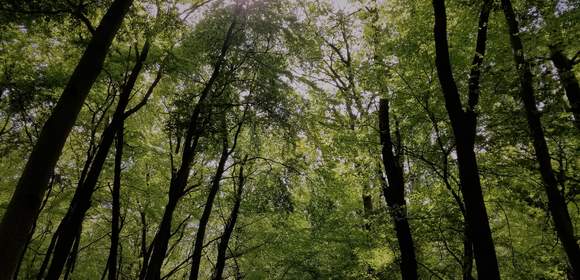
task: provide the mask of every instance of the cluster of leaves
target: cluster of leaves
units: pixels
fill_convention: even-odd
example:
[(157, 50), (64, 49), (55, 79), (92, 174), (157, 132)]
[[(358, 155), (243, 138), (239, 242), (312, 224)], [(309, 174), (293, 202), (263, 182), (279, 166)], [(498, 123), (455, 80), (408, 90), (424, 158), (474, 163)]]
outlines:
[[(379, 98), (388, 98), (405, 171), (408, 212), (418, 257), (420, 278), (455, 279), (462, 277), (463, 221), (454, 140), (434, 66), (433, 19), (431, 1), (374, 0), (332, 1), (299, 0), (285, 1), (246, 0), (222, 71), (202, 112), (203, 132), (188, 184), (188, 191), (175, 210), (170, 246), (162, 271), (169, 279), (185, 277), (198, 223), (219, 158), (224, 132), (231, 139), (241, 124), (237, 148), (228, 162), (207, 231), (201, 275), (211, 277), (218, 243), (235, 200), (238, 173), (243, 161), (247, 178), (239, 218), (228, 249), (226, 276), (233, 279), (397, 279), (399, 267), (397, 240), (383, 195), (377, 109)], [(162, 219), (172, 176), (179, 164), (179, 154), (190, 116), (211, 74), (232, 18), (233, 4), (226, 1), (168, 1), (136, 0), (107, 57), (104, 68), (87, 99), (56, 168), (47, 197), (19, 271), (20, 279), (35, 278), (56, 227), (66, 212), (85, 163), (94, 151), (104, 127), (112, 116), (115, 100), (141, 46), (149, 37), (153, 46), (130, 102), (137, 104), (159, 72), (164, 76), (145, 107), (125, 122), (125, 147), (122, 164), (120, 279), (137, 279), (147, 249)], [(476, 154), (502, 276), (507, 279), (563, 279), (566, 275), (566, 259), (552, 226), (522, 107), (517, 97), (518, 83), (504, 17), (497, 2), (490, 14), (488, 48), (483, 67), (476, 139)], [(10, 1), (0, 5), (0, 212), (4, 211), (31, 148), (90, 37), (92, 25), (103, 15), (110, 1), (69, 1)], [(580, 216), (580, 140), (561, 82), (549, 56), (549, 46), (559, 43), (570, 58), (578, 48), (580, 5), (577, 1), (543, 1), (513, 0), (522, 26), (521, 36), (533, 66), (535, 87), (554, 167), (576, 229)], [(71, 278), (98, 279), (105, 273), (109, 244), (114, 154), (110, 153), (85, 221)], [(461, 94), (466, 94), (480, 7), (479, 1), (447, 0), (451, 61)]]

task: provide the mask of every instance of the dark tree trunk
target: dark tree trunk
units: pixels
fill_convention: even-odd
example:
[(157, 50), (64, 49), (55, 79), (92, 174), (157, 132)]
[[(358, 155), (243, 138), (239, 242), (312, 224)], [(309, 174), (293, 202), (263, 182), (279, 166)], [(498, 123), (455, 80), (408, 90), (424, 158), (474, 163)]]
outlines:
[(206, 230), (212, 210), (214, 201), (220, 186), (220, 182), (224, 172), (226, 162), (229, 156), (227, 140), (224, 142), (222, 151), (217, 169), (213, 179), (203, 212), (199, 222), (192, 258), (192, 265), (189, 279), (198, 279), (198, 276), (204, 244)]
[(67, 259), (66, 264), (64, 278), (63, 276), (64, 280), (68, 280), (71, 274), (74, 270), (78, 256), (79, 249), (82, 231), (82, 225), (78, 230), (76, 234), (75, 240), (70, 254)]
[(25, 244), (38, 214), (50, 177), (59, 158), (66, 140), (74, 124), (84, 102), (92, 86), (100, 72), (110, 45), (132, 3), (132, 0), (116, 0), (105, 14), (69, 80), (57, 104), (42, 129), (39, 137), (30, 155), (13, 195), (0, 224), (0, 272), (0, 279), (9, 279), (14, 276), (17, 263), (25, 248)]
[(473, 245), (469, 235), (469, 229), (467, 225), (464, 225), (464, 232), (463, 243), (464, 247), (463, 258), (463, 270), (462, 272), (463, 280), (474, 280), (473, 275), (472, 277), (473, 263)]
[(231, 44), (236, 23), (235, 17), (228, 29), (218, 58), (213, 66), (213, 72), (201, 93), (197, 104), (194, 109), (190, 118), (183, 146), (183, 150), (181, 164), (179, 170), (172, 177), (169, 190), (169, 198), (158, 230), (151, 246), (150, 258), (148, 258), (148, 263), (144, 264), (141, 273), (142, 279), (153, 280), (159, 280), (161, 277), (161, 268), (165, 258), (171, 233), (171, 227), (173, 214), (181, 197), (182, 197), (188, 181), (192, 163), (195, 157), (197, 145), (203, 129), (199, 119), (203, 109), (214, 85), (221, 73), (222, 67)]
[[(140, 210), (141, 231), (140, 250), (140, 255), (143, 259), (140, 269), (139, 276), (138, 280), (139, 279), (144, 279), (145, 277), (144, 273), (147, 271), (143, 269), (148, 263), (150, 255), (149, 254), (149, 249), (147, 246), (147, 235), (148, 227), (146, 215), (144, 208), (143, 210)], [(146, 179), (148, 183), (149, 174), (146, 174)]]
[(577, 128), (580, 129), (580, 86), (578, 81), (573, 71), (574, 62), (567, 57), (562, 51), (561, 46), (557, 45), (550, 46), (551, 55), (551, 59), (556, 67), (559, 75), (560, 81), (565, 90), (567, 98), (568, 98), (574, 118), (574, 123)]
[(362, 195), (363, 209), (363, 215), (365, 219), (364, 226), (365, 230), (370, 231), (371, 227), (371, 219), (373, 212), (373, 204), (371, 192), (370, 187), (371, 186), (367, 184), (363, 185)]
[(245, 113), (244, 111), (244, 117), (242, 117), (242, 121), (238, 123), (237, 129), (233, 137), (231, 148), (228, 149), (228, 129), (226, 124), (225, 115), (223, 122), (223, 130), (224, 135), (222, 151), (220, 158), (210, 189), (202, 215), (200, 219), (197, 232), (192, 255), (192, 264), (189, 279), (192, 280), (197, 280), (201, 263), (202, 252), (204, 247), (205, 233), (212, 210), (215, 199), (220, 187), (220, 182), (225, 170), (225, 165), (227, 160), (236, 147), (239, 135), (244, 121)]
[[(50, 180), (47, 190), (48, 190), (45, 196), (44, 200), (41, 205), (40, 210), (41, 211), (43, 210), (50, 197), (54, 181), (54, 175)], [(24, 260), (25, 254), (22, 254), (18, 262), (13, 279), (13, 280), (17, 280), (19, 275), (21, 266)], [(33, 234), (37, 225), (35, 220), (35, 223), (34, 223), (27, 241), (25, 245), (25, 248), (29, 248), (28, 247), (32, 240)]]
[(401, 167), (399, 155), (395, 155), (393, 149), (393, 144), (390, 133), (389, 114), (389, 107), (387, 99), (380, 99), (379, 116), (380, 138), (382, 146), (382, 159), (386, 175), (387, 175), (388, 186), (383, 186), (384, 195), (388, 206), (389, 206), (394, 223), (400, 251), (401, 255), (401, 272), (403, 280), (407, 280), (418, 279), (417, 268), (417, 264), (414, 245), (407, 215), (403, 169)]
[(470, 74), (470, 83), (469, 105), (467, 111), (463, 110), (459, 94), (452, 71), (449, 54), (447, 36), (447, 20), (444, 0), (432, 0), (435, 13), (435, 23), (434, 30), (436, 53), (436, 66), (445, 101), (445, 105), (450, 119), (456, 143), (461, 186), (466, 212), (466, 219), (473, 244), (479, 279), (500, 279), (499, 270), (492, 236), (483, 196), (474, 146), (475, 134), (477, 122), (475, 111), (478, 99), (479, 89), (479, 70), (484, 55), (487, 32), (487, 23), (490, 9), (491, 1), (485, 1), (480, 17), (474, 65), (477, 71)]
[[(472, 272), (473, 268), (473, 245), (470, 238), (466, 212), (464, 203), (460, 195), (454, 189), (450, 180), (449, 167), (449, 156), (451, 149), (447, 148), (441, 137), (441, 133), (439, 128), (438, 121), (435, 115), (429, 108), (429, 102), (428, 99), (423, 107), (426, 112), (429, 119), (432, 123), (436, 138), (437, 143), (441, 152), (442, 156), (441, 160), (442, 164), (441, 170), (439, 170), (436, 164), (420, 155), (419, 159), (430, 165), (432, 170), (441, 178), (445, 186), (451, 195), (458, 207), (463, 218), (463, 247), (464, 245), (463, 256), (461, 261), (463, 280), (473, 280)], [(473, 67), (473, 71), (477, 71)]]
[(241, 164), (240, 170), (238, 176), (238, 188), (236, 193), (234, 205), (231, 211), (230, 216), (226, 225), (218, 246), (218, 251), (217, 260), (215, 266), (214, 275), (211, 277), (216, 280), (221, 280), (225, 268), (226, 260), (226, 254), (231, 236), (235, 228), (242, 199), (244, 184), (245, 186), (244, 167), (245, 160)]
[(568, 258), (569, 263), (577, 278), (580, 272), (580, 249), (576, 241), (574, 234), (574, 230), (565, 200), (558, 188), (558, 183), (552, 168), (550, 155), (540, 117), (540, 113), (537, 108), (534, 92), (532, 75), (530, 66), (525, 58), (523, 45), (519, 36), (519, 28), (511, 2), (508, 0), (502, 0), (502, 4), (509, 30), (511, 43), (515, 62), (519, 77), (520, 83), (520, 95), (525, 110), (530, 133), (535, 151), (536, 157), (540, 167), (540, 171), (544, 187), (548, 197), (549, 209), (553, 219), (557, 234), (561, 241)]
[(165, 207), (164, 214), (157, 233), (153, 240), (150, 249), (144, 258), (144, 263), (140, 275), (141, 279), (156, 280), (161, 279), (160, 272), (161, 274), (161, 267), (163, 263), (171, 234), (171, 225), (173, 213), (177, 205), (178, 200), (182, 196), (182, 192), (172, 191), (172, 189), (176, 189), (175, 184), (173, 181), (170, 187), (169, 200)]
[(121, 179), (121, 169), (123, 153), (124, 139), (124, 129), (122, 125), (117, 132), (116, 147), (114, 170), (114, 174), (112, 194), (112, 209), (111, 232), (111, 241), (108, 260), (108, 279), (113, 280), (117, 279), (118, 252), (120, 229), (120, 201)]
[[(128, 104), (130, 95), (139, 75), (149, 51), (149, 41), (146, 42), (136, 63), (133, 68), (129, 78), (125, 84), (122, 91), (116, 108), (111, 121), (102, 134), (100, 142), (95, 156), (84, 182), (80, 182), (68, 210), (59, 227), (60, 230), (55, 233), (56, 242), (54, 247), (54, 251), (48, 251), (45, 260), (51, 258), (46, 277), (46, 279), (59, 279), (67, 258), (70, 254), (77, 235), (75, 233), (79, 231), (82, 225), (86, 212), (90, 208), (92, 195), (94, 191), (104, 164), (117, 132), (123, 125), (124, 121), (128, 116), (125, 112)], [(43, 275), (44, 271), (40, 271), (39, 276)]]

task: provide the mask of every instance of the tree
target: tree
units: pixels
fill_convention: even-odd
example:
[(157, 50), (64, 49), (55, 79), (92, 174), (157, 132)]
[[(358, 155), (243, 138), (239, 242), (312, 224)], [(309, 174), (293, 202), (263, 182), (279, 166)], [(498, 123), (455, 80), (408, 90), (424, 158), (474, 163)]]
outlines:
[(238, 175), (237, 188), (236, 193), (234, 199), (234, 204), (228, 219), (218, 246), (218, 253), (214, 272), (212, 276), (213, 279), (222, 279), (223, 273), (225, 268), (226, 260), (227, 260), (226, 255), (228, 248), (229, 243), (236, 225), (241, 205), (243, 192), (244, 187), (246, 179), (244, 173), (244, 167), (247, 161), (247, 156), (245, 156), (239, 168)]
[[(51, 242), (55, 245), (49, 247), (47, 254), (43, 263), (47, 265), (50, 261), (46, 277), (48, 279), (58, 279), (66, 262), (69, 261), (71, 255), (75, 255), (72, 249), (74, 244), (78, 244), (83, 221), (86, 214), (91, 204), (91, 199), (95, 189), (104, 164), (114, 140), (115, 136), (121, 129), (124, 125), (124, 120), (137, 111), (144, 105), (161, 77), (159, 74), (142, 101), (135, 107), (127, 110), (131, 94), (149, 53), (150, 43), (148, 39), (144, 45), (126, 82), (123, 86), (116, 109), (110, 122), (102, 133), (101, 139), (96, 152), (86, 176), (83, 181), (79, 183), (66, 215), (61, 222)], [(39, 271), (39, 278), (42, 278), (44, 274), (44, 268)]]
[[(403, 169), (400, 162), (400, 153), (394, 154), (393, 150), (394, 146), (391, 138), (390, 131), (389, 107), (387, 99), (380, 99), (379, 120), (380, 136), (382, 147), (382, 159), (388, 183), (383, 186), (384, 195), (392, 215), (402, 258), (401, 263), (401, 273), (403, 279), (418, 279), (417, 270), (417, 262), (415, 254), (415, 248), (408, 220), (405, 198), (405, 186)], [(401, 146), (400, 141), (397, 145)]]
[(183, 195), (185, 191), (191, 168), (196, 152), (197, 147), (202, 133), (202, 129), (204, 125), (201, 121), (201, 113), (213, 89), (214, 84), (220, 76), (224, 62), (230, 48), (237, 22), (234, 14), (234, 18), (229, 26), (225, 36), (223, 42), (220, 52), (213, 65), (213, 70), (211, 75), (204, 87), (189, 119), (188, 125), (186, 132), (182, 155), (181, 164), (177, 172), (173, 173), (169, 190), (169, 199), (160, 226), (150, 250), (147, 254), (152, 256), (145, 258), (147, 263), (143, 266), (141, 274), (144, 279), (160, 279), (160, 274), (161, 266), (165, 257), (166, 252), (171, 232), (171, 222), (173, 214), (178, 202)]
[(124, 17), (132, 3), (132, 0), (116, 0), (111, 6), (103, 18), (79, 62), (50, 117), (45, 123), (38, 139), (23, 171), (10, 202), (9, 206), (3, 216), (0, 226), (0, 243), (4, 249), (0, 255), (0, 269), (5, 272), (5, 277), (12, 277), (15, 272), (17, 261), (25, 250), (24, 245), (38, 215), (43, 197), (53, 170), (82, 105), (101, 69), (107, 52)]
[[(12, 275), (2, 274), (0, 279), (364, 279), (574, 279), (577, 273), (569, 253), (575, 250), (580, 212), (576, 211), (580, 192), (579, 138), (569, 89), (576, 78), (580, 7), (571, 1), (511, 1), (511, 11), (495, 1), (316, 0), (224, 1), (134, 0), (109, 48), (98, 49), (106, 57), (75, 117), (57, 128), (73, 124), (60, 151), (52, 169), (30, 229), (17, 238), (23, 245)], [(97, 24), (117, 0), (7, 0), (0, 5), (0, 215), (11, 212), (11, 198), (31, 156), (67, 85), (88, 82), (69, 79), (97, 32)]]
[(575, 56), (573, 59), (569, 59), (564, 53), (561, 45), (550, 45), (550, 55), (551, 59), (558, 71), (559, 77), (564, 88), (571, 107), (571, 110), (574, 116), (574, 122), (576, 127), (580, 129), (580, 86), (573, 71), (573, 67), (577, 62)]
[(222, 151), (214, 177), (213, 177), (208, 195), (201, 218), (200, 219), (192, 254), (192, 263), (190, 275), (189, 279), (198, 279), (199, 272), (206, 231), (209, 220), (215, 199), (220, 187), (221, 181), (225, 168), (226, 162), (235, 149), (237, 144), (239, 134), (241, 130), (244, 120), (242, 119), (238, 125), (232, 141), (231, 148), (229, 145), (227, 126), (225, 127)]
[(580, 270), (580, 248), (576, 241), (574, 230), (568, 210), (567, 204), (558, 187), (558, 182), (553, 171), (549, 149), (544, 134), (539, 112), (536, 103), (536, 99), (534, 95), (533, 76), (525, 56), (523, 45), (518, 35), (520, 31), (513, 7), (510, 0), (502, 0), (502, 6), (507, 23), (510, 36), (510, 40), (520, 84), (520, 89), (519, 93), (525, 110), (530, 136), (532, 140), (543, 183), (548, 199), (549, 208), (558, 236), (561, 241), (568, 258), (569, 263), (573, 271), (573, 275), (577, 275)]
[(477, 122), (475, 110), (479, 97), (479, 73), (485, 51), (485, 46), (487, 38), (487, 27), (489, 15), (491, 8), (491, 1), (484, 1), (478, 28), (476, 52), (469, 81), (469, 100), (466, 112), (462, 107), (460, 98), (452, 71), (449, 55), (449, 49), (447, 39), (445, 2), (441, 0), (434, 0), (433, 5), (435, 12), (435, 29), (436, 63), (438, 75), (445, 99), (445, 105), (452, 124), (456, 142), (461, 187), (467, 215), (467, 222), (473, 242), (478, 273), (479, 277), (487, 279), (499, 279), (499, 270), (489, 222), (483, 197), (476, 157), (474, 150), (474, 145)]

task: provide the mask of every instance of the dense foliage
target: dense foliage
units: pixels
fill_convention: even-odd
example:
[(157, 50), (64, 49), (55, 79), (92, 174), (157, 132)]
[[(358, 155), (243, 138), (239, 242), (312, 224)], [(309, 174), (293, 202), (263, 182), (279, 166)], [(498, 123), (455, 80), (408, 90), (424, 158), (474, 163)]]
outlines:
[(580, 89), (577, 78), (580, 74), (580, 2), (576, 0), (432, 0), (102, 0), (0, 0), (0, 217), (0, 279), (313, 279), (580, 279)]

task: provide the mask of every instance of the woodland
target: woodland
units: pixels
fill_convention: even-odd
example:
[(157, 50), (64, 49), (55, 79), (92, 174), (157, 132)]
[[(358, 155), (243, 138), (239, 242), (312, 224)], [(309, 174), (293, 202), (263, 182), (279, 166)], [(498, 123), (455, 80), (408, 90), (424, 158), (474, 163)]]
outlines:
[(464, 279), (580, 279), (580, 65), (580, 0), (0, 0), (0, 280), (31, 279), (130, 279), (149, 280), (182, 279)]

